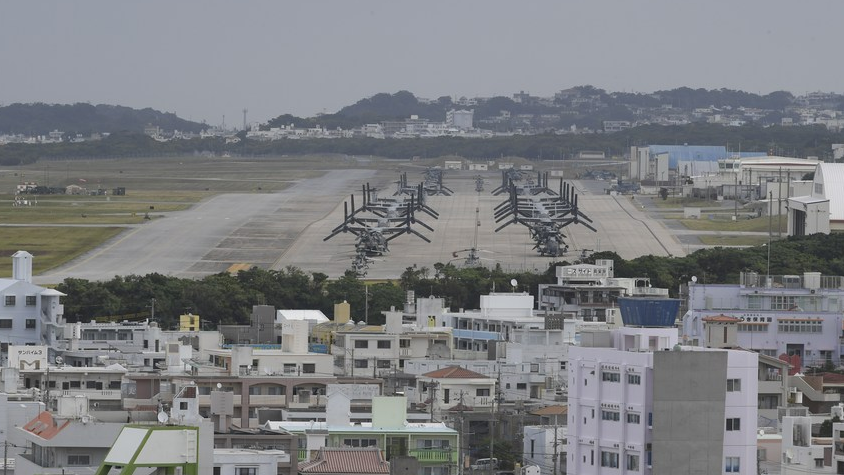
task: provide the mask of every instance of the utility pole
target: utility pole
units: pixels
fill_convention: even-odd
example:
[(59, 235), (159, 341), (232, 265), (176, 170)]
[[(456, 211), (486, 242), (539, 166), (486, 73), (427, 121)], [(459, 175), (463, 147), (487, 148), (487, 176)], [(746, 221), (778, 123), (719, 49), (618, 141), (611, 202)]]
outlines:
[(436, 400), (436, 394), (438, 383), (439, 382), (433, 381), (429, 387), (431, 394), (430, 398), (431, 402), (429, 411), (430, 413), (430, 422), (434, 422), (434, 407)]
[[(490, 426), (490, 444), (489, 451), (490, 453), (489, 474), (493, 475), (495, 468), (494, 446), (495, 440), (495, 424), (497, 415), (496, 406), (496, 402), (499, 402), (500, 389), (501, 367), (497, 357), (497, 355), (495, 360), (497, 368), (497, 378), (495, 384), (492, 406)], [(498, 348), (496, 348), (496, 356), (497, 354)], [(500, 402), (499, 404), (498, 410), (500, 410)]]
[(459, 394), (459, 400), (460, 402), (459, 411), (458, 454), (458, 473), (463, 473), (463, 467), (464, 461), (463, 462), (464, 453), (463, 455), (464, 434), (464, 414), (463, 414), (465, 406), (464, 405), (464, 392), (462, 389)]
[(738, 188), (738, 174), (734, 172), (734, 183), (735, 181), (734, 188), (734, 220), (737, 221), (737, 205), (739, 197)]
[(769, 201), (768, 205), (769, 219), (769, 230), (767, 256), (767, 265), (766, 278), (770, 278), (770, 261), (772, 238), (772, 191), (769, 191)]
[(559, 455), (558, 444), (559, 440), (558, 435), (558, 415), (554, 415), (554, 433), (553, 448), (554, 452), (552, 456), (553, 462), (553, 470), (552, 475), (558, 475), (558, 453)]

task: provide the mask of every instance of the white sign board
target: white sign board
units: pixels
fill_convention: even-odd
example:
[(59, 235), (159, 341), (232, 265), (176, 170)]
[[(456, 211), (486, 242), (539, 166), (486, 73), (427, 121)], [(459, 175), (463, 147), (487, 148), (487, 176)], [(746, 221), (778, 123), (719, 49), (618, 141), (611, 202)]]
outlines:
[(8, 366), (16, 368), (20, 370), (42, 370), (47, 368), (47, 360), (48, 350), (46, 346), (9, 346), (8, 353)]

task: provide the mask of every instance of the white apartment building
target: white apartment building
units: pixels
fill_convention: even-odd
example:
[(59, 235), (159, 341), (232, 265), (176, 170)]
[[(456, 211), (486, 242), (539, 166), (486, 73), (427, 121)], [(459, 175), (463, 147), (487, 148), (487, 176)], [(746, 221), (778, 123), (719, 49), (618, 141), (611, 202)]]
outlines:
[(334, 333), (331, 354), (334, 358), (335, 374), (347, 376), (369, 376), (373, 377), (404, 369), (406, 361), (412, 358), (434, 358), (450, 359), (452, 355), (451, 328), (430, 326), (419, 324), (402, 324), (403, 313), (398, 311), (387, 311), (385, 325), (353, 325), (344, 327)]
[(541, 475), (555, 475), (561, 473), (570, 473), (565, 470), (566, 466), (566, 453), (567, 427), (555, 425), (541, 425), (537, 426), (525, 426), (522, 451), (522, 466), (538, 466)]
[(835, 468), (836, 464), (833, 460), (832, 454), (833, 450), (833, 437), (814, 437), (812, 434), (813, 416), (784, 416), (782, 422), (781, 456), (780, 475), (796, 475), (809, 473), (818, 475), (839, 473)]
[(32, 255), (25, 251), (18, 251), (12, 257), (12, 279), (0, 278), (0, 342), (0, 357), (7, 358), (8, 345), (46, 345), (54, 348), (60, 335), (63, 324), (63, 306), (60, 302), (60, 297), (66, 295), (56, 290), (45, 288), (32, 283)]
[(822, 366), (828, 363), (838, 364), (843, 353), (839, 343), (844, 323), (844, 279), (839, 276), (823, 276), (815, 272), (807, 272), (802, 275), (764, 276), (750, 272), (741, 274), (739, 284), (705, 284), (698, 281), (689, 283), (688, 311), (682, 318), (682, 344), (708, 346), (704, 333), (704, 318), (713, 316), (724, 315), (739, 319), (736, 345), (772, 357), (778, 357), (783, 354), (796, 355), (801, 358), (803, 367)]
[(404, 373), (417, 376), (451, 366), (460, 366), (489, 378), (496, 378), (500, 383), (500, 396), (503, 401), (512, 401), (538, 399), (553, 399), (556, 392), (567, 384), (566, 358), (568, 345), (556, 347), (529, 347), (539, 351), (546, 350), (541, 356), (529, 357), (521, 351), (524, 346), (516, 344), (505, 344), (504, 357), (499, 360), (462, 359), (458, 360), (452, 359), (445, 360), (421, 358), (408, 360), (404, 368)]
[(446, 121), (445, 123), (447, 127), (453, 127), (462, 130), (468, 130), (473, 128), (474, 109), (468, 110), (458, 110), (452, 109), (446, 112)]
[(578, 475), (616, 473), (664, 474), (719, 473), (756, 474), (756, 418), (757, 355), (753, 352), (730, 350), (690, 350), (679, 346), (675, 328), (626, 327), (610, 331), (583, 335), (582, 346), (569, 349), (569, 394), (567, 448), (567, 471)]
[(438, 326), (451, 327), (454, 343), (454, 356), (459, 359), (486, 359), (490, 348), (489, 341), (503, 341), (521, 343), (528, 345), (557, 346), (565, 343), (560, 325), (547, 324), (545, 318), (534, 314), (533, 305), (533, 296), (526, 293), (493, 293), (481, 296), (479, 310), (462, 310), (458, 312), (444, 312), (435, 318)]

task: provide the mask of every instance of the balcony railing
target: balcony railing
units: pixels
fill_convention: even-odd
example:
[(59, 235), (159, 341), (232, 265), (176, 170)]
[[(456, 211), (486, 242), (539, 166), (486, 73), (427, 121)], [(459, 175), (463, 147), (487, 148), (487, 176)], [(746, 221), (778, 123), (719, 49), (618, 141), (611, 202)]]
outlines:
[(457, 463), (457, 454), (455, 450), (447, 449), (435, 449), (411, 449), (408, 451), (410, 456), (415, 457), (421, 463)]
[(308, 460), (308, 450), (306, 449), (298, 449), (298, 461), (300, 462)]

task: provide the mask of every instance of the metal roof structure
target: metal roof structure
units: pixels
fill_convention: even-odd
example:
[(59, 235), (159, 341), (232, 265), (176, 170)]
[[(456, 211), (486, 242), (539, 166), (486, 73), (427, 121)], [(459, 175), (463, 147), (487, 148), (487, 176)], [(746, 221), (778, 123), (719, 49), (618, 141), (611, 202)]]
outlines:
[(319, 450), (316, 460), (299, 463), (298, 469), (300, 473), (313, 473), (352, 474), (390, 474), (389, 463), (385, 461), (379, 449), (375, 447), (357, 448), (334, 448), (324, 447)]
[(830, 221), (844, 221), (844, 164), (840, 164), (820, 163), (815, 174), (814, 180), (816, 191), (818, 183), (822, 185), (822, 192), (815, 192), (829, 200)]

